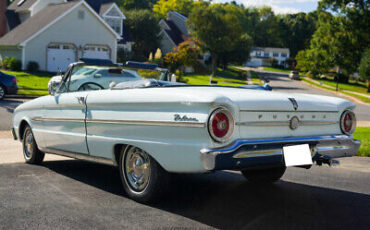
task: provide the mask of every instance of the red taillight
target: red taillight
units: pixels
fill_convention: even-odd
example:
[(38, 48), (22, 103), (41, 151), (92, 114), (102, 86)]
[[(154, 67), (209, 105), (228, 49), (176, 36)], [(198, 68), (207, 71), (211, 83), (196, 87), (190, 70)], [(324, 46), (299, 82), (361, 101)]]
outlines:
[(14, 82), (12, 83), (17, 83), (17, 80), (15, 76), (12, 81)]
[(356, 126), (356, 119), (355, 114), (351, 111), (348, 110), (344, 112), (341, 117), (341, 128), (342, 132), (349, 135), (354, 133)]
[(234, 121), (232, 115), (228, 110), (221, 108), (219, 108), (214, 111), (211, 115), (209, 122), (209, 132), (211, 136), (215, 141), (220, 142), (224, 142), (228, 140), (232, 134), (233, 133), (234, 125)]

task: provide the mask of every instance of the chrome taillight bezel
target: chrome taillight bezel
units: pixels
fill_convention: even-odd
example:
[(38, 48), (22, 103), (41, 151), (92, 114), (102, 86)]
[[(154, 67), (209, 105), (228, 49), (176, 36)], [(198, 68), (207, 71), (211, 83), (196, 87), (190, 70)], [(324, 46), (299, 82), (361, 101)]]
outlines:
[[(216, 109), (211, 113), (211, 114), (208, 121), (208, 131), (211, 137), (215, 142), (222, 143), (226, 142), (230, 139), (234, 132), (235, 124), (234, 118), (232, 114), (228, 109), (221, 107)], [(214, 133), (213, 126), (212, 128), (212, 123), (217, 113), (223, 113), (228, 118), (229, 122), (229, 128), (225, 136), (221, 137), (221, 138), (216, 136)]]
[[(354, 112), (350, 110), (345, 110), (342, 114), (340, 120), (340, 126), (342, 133), (347, 135), (351, 135), (355, 132), (357, 121), (356, 117)], [(350, 131), (346, 131), (344, 127), (344, 121), (345, 117), (348, 113), (352, 118), (352, 126)]]

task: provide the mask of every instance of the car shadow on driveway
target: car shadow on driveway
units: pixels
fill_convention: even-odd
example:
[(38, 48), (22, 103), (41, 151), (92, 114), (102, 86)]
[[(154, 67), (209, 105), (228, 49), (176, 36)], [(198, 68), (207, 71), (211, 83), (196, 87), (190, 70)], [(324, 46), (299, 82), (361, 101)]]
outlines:
[[(275, 184), (262, 186), (247, 183), (240, 174), (229, 172), (219, 172), (211, 174), (171, 175), (171, 187), (162, 200), (149, 206), (164, 211), (179, 215), (216, 228), (225, 229), (367, 229), (370, 224), (369, 212), (370, 208), (370, 196), (363, 194), (289, 182), (283, 180)], [(66, 161), (44, 162), (43, 166), (57, 173), (89, 185), (104, 191), (125, 197), (121, 184), (120, 178), (117, 168), (85, 162), (77, 161)]]

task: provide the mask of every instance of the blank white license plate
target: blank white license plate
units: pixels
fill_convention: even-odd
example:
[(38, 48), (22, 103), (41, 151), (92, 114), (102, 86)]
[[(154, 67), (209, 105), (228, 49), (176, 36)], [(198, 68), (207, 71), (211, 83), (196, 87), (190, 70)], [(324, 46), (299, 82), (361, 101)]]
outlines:
[(311, 165), (313, 164), (312, 159), (311, 152), (308, 144), (301, 144), (303, 145), (299, 145), (289, 146), (283, 147), (283, 151), (285, 162), (286, 167), (292, 166)]

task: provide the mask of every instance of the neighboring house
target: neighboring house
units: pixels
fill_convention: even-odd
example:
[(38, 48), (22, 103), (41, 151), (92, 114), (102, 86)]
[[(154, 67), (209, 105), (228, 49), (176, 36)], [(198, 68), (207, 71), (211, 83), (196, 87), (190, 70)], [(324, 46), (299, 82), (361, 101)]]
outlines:
[(289, 59), (290, 52), (288, 48), (277, 48), (263, 47), (265, 48), (258, 47), (254, 47), (251, 52), (250, 55), (250, 60), (244, 64), (246, 65), (244, 66), (257, 67), (264, 66), (268, 66), (271, 64), (267, 62), (267, 59), (272, 58), (276, 59), (278, 61), (278, 65), (282, 65), (285, 66), (285, 62), (288, 57)]
[(8, 7), (6, 12), (7, 24), (7, 32), (4, 36), (0, 38), (0, 58), (9, 57), (15, 57), (22, 61), (22, 66), (24, 70), (29, 62), (36, 62), (40, 65), (40, 70), (56, 72), (59, 68), (64, 72), (69, 64), (83, 58), (109, 59), (116, 63), (117, 55), (117, 49), (122, 48), (130, 51), (132, 43), (123, 22), (125, 17), (116, 4), (111, 0), (26, 0), (14, 0)]
[(190, 36), (186, 25), (187, 17), (177, 12), (173, 11), (169, 11), (166, 19), (161, 19), (159, 23), (159, 25), (161, 29), (160, 35), (162, 39), (161, 42), (161, 47), (160, 47), (163, 55), (164, 55), (170, 52), (181, 43), (188, 39)]
[[(173, 11), (169, 11), (166, 19), (161, 19), (159, 23), (161, 30), (159, 35), (161, 36), (161, 44), (160, 48), (163, 55), (173, 51), (179, 44), (193, 37), (190, 35), (186, 25), (187, 17), (177, 12)], [(198, 56), (198, 62), (205, 65), (206, 61), (210, 59), (210, 53), (206, 53)], [(191, 67), (185, 67), (184, 72), (192, 72), (195, 70)]]

